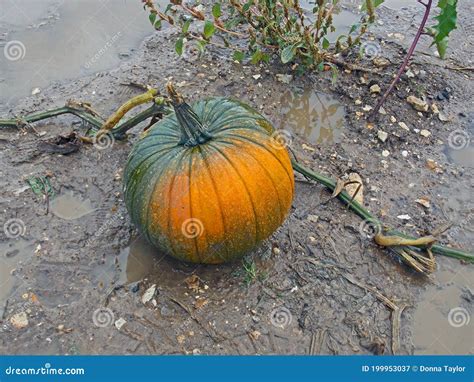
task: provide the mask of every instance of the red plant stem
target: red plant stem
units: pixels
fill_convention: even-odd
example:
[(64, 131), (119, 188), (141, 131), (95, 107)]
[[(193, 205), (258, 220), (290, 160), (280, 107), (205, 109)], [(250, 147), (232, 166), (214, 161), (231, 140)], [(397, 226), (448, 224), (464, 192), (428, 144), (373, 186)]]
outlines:
[(404, 60), (398, 71), (396, 76), (390, 85), (371, 113), (369, 118), (372, 118), (378, 111), (390, 94), (403, 73), (410, 59), (413, 54), (420, 37), (422, 34), (430, 12), (432, 3), (432, 0), (427, 0), (427, 3), (422, 2), (421, 0), (416, 0), (426, 8), (425, 13), (416, 35)]

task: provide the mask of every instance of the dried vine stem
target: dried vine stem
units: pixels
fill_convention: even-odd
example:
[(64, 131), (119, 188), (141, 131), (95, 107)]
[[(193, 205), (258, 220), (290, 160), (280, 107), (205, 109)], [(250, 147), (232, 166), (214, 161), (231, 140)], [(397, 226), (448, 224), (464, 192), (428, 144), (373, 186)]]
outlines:
[[(451, 248), (436, 244), (432, 236), (417, 238), (410, 237), (391, 230), (386, 230), (388, 235), (382, 234), (382, 223), (356, 201), (344, 190), (335, 195), (352, 210), (364, 220), (371, 222), (381, 228), (374, 237), (377, 244), (388, 247), (398, 255), (406, 263), (420, 273), (431, 273), (434, 269), (434, 260), (432, 253), (460, 259), (465, 261), (474, 263), (474, 254), (458, 249)], [(170, 112), (166, 99), (159, 97), (158, 103), (156, 97), (150, 97), (150, 90), (144, 94), (133, 98), (122, 105), (108, 120), (114, 122), (112, 128), (106, 132), (113, 135), (115, 139), (123, 139), (127, 131), (146, 119)], [(65, 107), (28, 115), (22, 118), (0, 120), (0, 127), (18, 127), (25, 123), (29, 123), (68, 113), (75, 115), (89, 123), (99, 130), (107, 123), (93, 114), (90, 108), (81, 108), (78, 103), (70, 104)], [(308, 178), (322, 184), (332, 192), (337, 189), (337, 182), (305, 167), (293, 159), (292, 163), (293, 169)], [(133, 108), (144, 103), (145, 98), (154, 102), (152, 106), (124, 122), (119, 124), (124, 115)], [(422, 251), (426, 252), (428, 256), (424, 255)], [(106, 125), (110, 127), (112, 123)]]

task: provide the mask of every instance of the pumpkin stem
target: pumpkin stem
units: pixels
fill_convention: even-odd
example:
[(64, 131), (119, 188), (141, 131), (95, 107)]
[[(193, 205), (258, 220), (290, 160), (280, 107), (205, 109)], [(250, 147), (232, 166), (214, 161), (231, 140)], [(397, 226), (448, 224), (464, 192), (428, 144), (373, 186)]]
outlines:
[(208, 133), (197, 115), (191, 107), (187, 104), (182, 96), (176, 92), (176, 91), (170, 81), (167, 85), (167, 90), (179, 124), (181, 132), (181, 138), (179, 142), (180, 145), (189, 146), (195, 146), (204, 143), (213, 137)]

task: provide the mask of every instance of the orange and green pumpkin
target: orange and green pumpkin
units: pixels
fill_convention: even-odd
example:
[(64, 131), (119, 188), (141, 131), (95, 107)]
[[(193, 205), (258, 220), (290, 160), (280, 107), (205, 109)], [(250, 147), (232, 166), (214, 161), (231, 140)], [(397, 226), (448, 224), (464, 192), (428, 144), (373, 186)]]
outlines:
[(237, 101), (223, 98), (214, 98), (197, 102), (190, 106), (169, 86), (172, 103), (175, 111), (151, 127), (134, 147), (128, 159), (124, 175), (124, 189), (126, 205), (133, 222), (152, 244), (167, 253), (179, 259), (190, 262), (215, 264), (239, 259), (272, 234), (283, 222), (291, 206), (294, 190), (293, 172), (287, 149), (272, 136), (273, 127), (265, 118), (248, 106)]

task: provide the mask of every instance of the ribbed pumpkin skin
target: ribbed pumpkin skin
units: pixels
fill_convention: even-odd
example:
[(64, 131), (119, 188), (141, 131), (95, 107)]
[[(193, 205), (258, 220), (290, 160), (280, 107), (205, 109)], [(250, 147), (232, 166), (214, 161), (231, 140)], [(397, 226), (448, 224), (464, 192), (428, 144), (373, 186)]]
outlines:
[(283, 222), (291, 206), (294, 190), (293, 172), (289, 156), (285, 148), (279, 145), (271, 135), (272, 126), (260, 114), (238, 102), (221, 97), (193, 103), (192, 108), (213, 138), (207, 142), (191, 147), (179, 145), (180, 129), (174, 113), (155, 124), (135, 146), (129, 156), (124, 175), (124, 189), (126, 205), (133, 222), (152, 244), (169, 254), (184, 261), (214, 264), (234, 260), (244, 255), (273, 233)]

